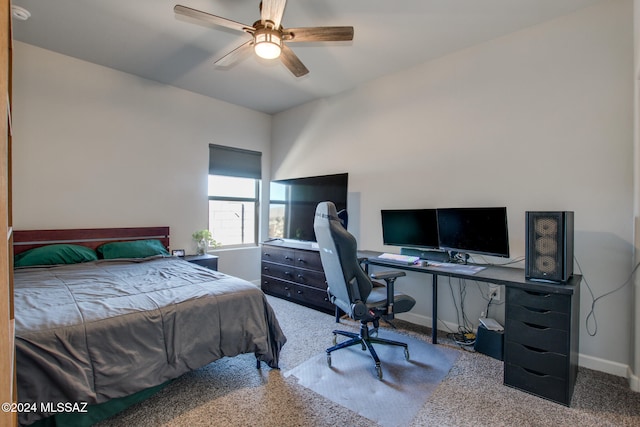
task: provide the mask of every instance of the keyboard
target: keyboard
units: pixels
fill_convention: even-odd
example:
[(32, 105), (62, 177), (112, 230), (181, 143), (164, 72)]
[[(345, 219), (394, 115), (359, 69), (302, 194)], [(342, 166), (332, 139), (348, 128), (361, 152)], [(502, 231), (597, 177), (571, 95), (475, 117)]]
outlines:
[(400, 265), (411, 265), (417, 263), (420, 259), (419, 257), (415, 256), (402, 255), (398, 254), (384, 253), (375, 258), (381, 261), (399, 264)]

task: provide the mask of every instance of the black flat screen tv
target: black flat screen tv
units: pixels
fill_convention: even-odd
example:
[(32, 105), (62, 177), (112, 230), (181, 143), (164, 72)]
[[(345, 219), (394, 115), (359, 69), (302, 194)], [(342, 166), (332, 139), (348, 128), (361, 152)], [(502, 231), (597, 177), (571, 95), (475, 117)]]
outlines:
[(270, 186), (269, 239), (289, 239), (315, 242), (316, 238), (313, 226), (316, 206), (322, 201), (332, 201), (339, 212), (347, 209), (348, 177), (347, 173), (299, 178), (271, 181)]
[(392, 210), (381, 210), (383, 244), (387, 245), (411, 248), (438, 249), (439, 245), (436, 209), (396, 209)]
[(451, 208), (437, 209), (439, 244), (440, 248), (464, 253), (468, 252), (501, 257), (509, 257), (509, 244), (506, 207), (479, 207), (477, 208)]

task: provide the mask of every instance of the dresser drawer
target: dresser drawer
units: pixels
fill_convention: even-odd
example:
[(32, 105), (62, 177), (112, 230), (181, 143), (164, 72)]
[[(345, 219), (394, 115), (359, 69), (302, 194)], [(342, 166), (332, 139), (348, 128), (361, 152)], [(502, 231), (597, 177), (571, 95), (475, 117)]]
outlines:
[(571, 299), (569, 295), (557, 294), (512, 288), (508, 287), (506, 293), (506, 304), (518, 305), (530, 308), (550, 311), (564, 313), (570, 312), (571, 304)]
[(295, 262), (296, 266), (307, 269), (319, 271), (323, 271), (321, 260), (319, 252), (311, 251), (299, 251), (299, 250), (295, 252)]
[(306, 303), (326, 309), (334, 311), (335, 307), (330, 301), (326, 290), (322, 290), (302, 285), (297, 285), (295, 290), (299, 299)]
[(261, 287), (264, 292), (269, 294), (286, 298), (291, 299), (296, 295), (293, 283), (283, 281), (273, 278), (262, 276), (262, 282)]
[(510, 320), (519, 320), (533, 325), (542, 326), (568, 331), (570, 327), (570, 318), (568, 312), (559, 312), (538, 308), (534, 308), (522, 305), (507, 304), (506, 309), (506, 317)]
[(326, 291), (327, 287), (326, 280), (324, 273), (320, 271), (310, 270), (297, 269), (295, 273), (295, 281), (301, 284), (312, 287), (322, 290)]
[(269, 262), (262, 262), (262, 274), (290, 281), (294, 281), (297, 273), (297, 269), (292, 265), (280, 264)]
[(551, 375), (556, 377), (563, 378), (568, 374), (568, 356), (539, 349), (529, 345), (508, 341), (505, 346), (505, 350), (509, 363), (543, 374)]
[(569, 332), (566, 330), (553, 328), (532, 324), (519, 320), (508, 319), (506, 322), (505, 333), (505, 341), (510, 342), (515, 342), (531, 346), (540, 350), (548, 351), (567, 355), (569, 351)]
[(327, 292), (319, 289), (293, 283), (273, 278), (262, 276), (262, 290), (268, 294), (278, 296), (296, 302), (321, 308), (327, 311), (334, 311), (334, 306), (329, 300)]
[(296, 256), (296, 252), (294, 249), (288, 248), (272, 247), (274, 246), (262, 245), (262, 260), (275, 263), (279, 263), (291, 265), (295, 265)]
[(539, 396), (568, 406), (570, 402), (570, 392), (567, 381), (561, 378), (527, 369), (510, 363), (506, 363), (504, 369), (505, 384)]

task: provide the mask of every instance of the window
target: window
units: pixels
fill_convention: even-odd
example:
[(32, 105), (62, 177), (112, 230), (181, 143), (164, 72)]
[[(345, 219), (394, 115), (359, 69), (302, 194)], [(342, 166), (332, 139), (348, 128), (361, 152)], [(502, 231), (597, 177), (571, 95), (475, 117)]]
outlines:
[(258, 241), (259, 200), (261, 177), (261, 153), (253, 151), (221, 146), (210, 144), (208, 187), (209, 209), (209, 228), (215, 241), (222, 246), (239, 246), (256, 245)]

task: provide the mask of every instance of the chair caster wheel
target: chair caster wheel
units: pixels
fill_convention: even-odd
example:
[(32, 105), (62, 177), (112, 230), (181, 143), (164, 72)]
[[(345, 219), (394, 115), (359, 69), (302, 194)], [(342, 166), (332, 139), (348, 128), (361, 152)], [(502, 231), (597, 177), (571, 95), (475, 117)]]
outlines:
[(383, 374), (382, 369), (380, 364), (376, 365), (376, 372), (379, 380), (382, 380), (383, 378)]
[(410, 356), (408, 348), (409, 347), (405, 347), (404, 352), (405, 356), (405, 360), (410, 360)]
[(328, 367), (331, 367), (332, 365), (331, 358), (331, 354), (329, 353), (327, 353), (327, 355), (326, 359)]
[(335, 333), (333, 336), (333, 345), (334, 347), (337, 343), (337, 336)]

